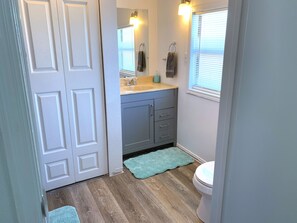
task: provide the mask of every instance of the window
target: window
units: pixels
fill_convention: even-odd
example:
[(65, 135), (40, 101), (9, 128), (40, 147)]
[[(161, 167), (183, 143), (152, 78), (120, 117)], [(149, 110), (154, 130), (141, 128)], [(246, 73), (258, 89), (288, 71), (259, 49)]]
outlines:
[(199, 95), (204, 94), (213, 97), (219, 98), (221, 89), (221, 84), (223, 64), (226, 31), (227, 15), (227, 10), (222, 11), (210, 12), (209, 13), (199, 14), (194, 13), (192, 17), (191, 43), (190, 62), (190, 73), (189, 84), (190, 90), (197, 92)]
[(120, 74), (126, 76), (135, 75), (135, 61), (134, 32), (134, 27), (132, 26), (128, 26), (130, 27), (126, 27), (118, 29), (118, 48), (119, 62)]

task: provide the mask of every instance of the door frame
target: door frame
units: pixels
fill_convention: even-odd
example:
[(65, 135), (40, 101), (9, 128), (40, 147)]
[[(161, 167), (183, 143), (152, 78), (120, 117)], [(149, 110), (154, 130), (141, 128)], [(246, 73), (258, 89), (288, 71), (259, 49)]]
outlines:
[[(25, 50), (21, 28), (18, 0), (13, 0), (5, 2), (1, 2), (2, 11), (0, 15), (4, 28), (3, 32), (5, 33), (4, 37), (7, 48), (11, 53), (0, 56), (7, 57), (9, 61), (14, 61), (9, 64), (3, 66), (6, 72), (2, 74), (5, 81), (2, 82), (8, 86), (1, 86), (0, 91), (1, 114), (0, 118), (2, 130), (2, 134), (6, 136), (1, 139), (4, 145), (3, 151), (4, 159), (7, 160), (6, 165), (12, 192), (12, 199), (14, 202), (17, 218), (19, 222), (36, 222), (37, 219), (40, 222), (47, 222), (46, 218), (47, 214), (46, 197), (41, 181), (37, 146), (39, 142), (37, 137), (35, 125), (32, 99), (29, 92), (30, 86), (28, 78), (28, 70)], [(45, 208), (42, 209), (42, 202)], [(8, 87), (13, 85), (13, 89)], [(11, 110), (14, 107), (18, 109)], [(11, 128), (14, 132), (10, 131)]]
[(221, 96), (220, 101), (219, 116), (217, 136), (216, 154), (215, 163), (214, 180), (212, 198), (211, 222), (216, 223), (221, 222), (223, 208), (224, 194), (225, 178), (228, 160), (227, 159), (229, 143), (231, 119), (234, 94), (234, 86), (236, 73), (239, 68), (238, 64), (241, 62), (241, 54), (239, 46), (238, 46), (242, 31), (242, 25), (245, 23), (242, 21), (243, 5), (243, 0), (229, 0), (228, 7), (228, 18), (226, 35), (225, 50), (223, 71)]
[[(120, 98), (120, 84), (118, 74), (118, 64), (113, 52), (117, 52), (116, 35), (116, 2), (108, 0), (99, 0), (99, 12), (100, 20), (97, 24), (101, 24), (100, 30), (101, 40), (104, 87), (105, 92), (106, 126), (108, 147), (107, 148), (108, 153), (109, 171), (109, 175), (114, 175), (122, 172), (123, 167), (122, 158), (122, 140), (121, 121)], [(30, 92), (30, 84), (28, 74), (28, 67), (27, 58), (22, 30), (19, 8), (19, 0), (13, 0), (0, 3), (4, 12), (0, 16), (3, 17), (3, 22), (6, 28), (14, 22), (13, 38), (8, 44), (9, 46), (13, 45), (15, 51), (13, 51), (15, 58), (10, 57), (12, 62), (17, 57), (20, 72), (15, 75), (18, 76), (8, 80), (15, 84), (14, 89), (17, 93), (23, 93), (20, 99), (24, 106), (19, 108), (19, 115), (22, 111), (24, 115), (23, 120), (28, 126), (31, 146), (26, 151), (34, 167), (26, 170), (34, 174), (35, 178), (32, 181), (32, 185), (37, 185), (41, 187), (35, 190), (35, 195), (40, 197), (44, 196), (46, 202), (46, 195), (42, 187), (40, 173), (38, 144), (40, 144), (37, 135), (32, 99)], [(29, 194), (24, 193), (23, 185), (18, 181), (27, 176), (17, 171), (17, 165), (22, 166), (20, 161), (25, 159), (20, 156), (14, 156), (19, 153), (18, 148), (4, 148), (5, 159), (13, 160), (13, 162), (7, 162), (8, 172), (12, 186), (13, 198), (16, 207), (17, 217), (20, 222), (35, 222), (28, 220), (31, 212), (40, 213), (40, 204), (41, 200), (37, 203), (38, 211), (28, 205)], [(5, 127), (7, 128), (12, 120), (0, 117), (1, 121), (5, 121)], [(15, 141), (11, 136), (4, 141), (9, 143)], [(0, 91), (1, 95), (7, 95), (7, 92), (1, 88)], [(4, 107), (3, 113), (9, 114), (8, 110)], [(20, 80), (17, 85), (14, 80)], [(5, 34), (9, 30), (4, 30)], [(112, 39), (110, 34), (114, 34)], [(46, 222), (47, 218), (42, 221)], [(34, 217), (33, 213), (30, 217)]]
[(107, 143), (108, 153), (108, 166), (109, 176), (113, 176), (123, 172), (122, 130), (121, 108), (120, 85), (118, 58), (113, 55), (118, 52), (117, 41), (117, 14), (116, 1), (106, 0), (99, 0), (99, 13), (100, 21), (98, 21), (101, 26), (100, 27), (102, 57), (102, 63), (104, 84), (105, 100), (106, 124)]
[[(213, 190), (211, 222), (220, 222), (221, 218), (225, 182), (224, 181), (225, 173), (227, 164), (227, 160), (229, 136), (230, 123), (234, 84), (237, 61), (238, 46), (241, 18), (241, 13), (243, 0), (229, 0), (229, 13), (227, 30), (225, 58), (224, 59), (224, 65), (222, 91), (221, 97), (219, 121), (216, 154), (216, 160), (214, 184)], [(19, 65), (23, 72), (19, 75), (23, 80), (22, 84), (15, 87), (23, 91), (26, 95), (24, 99), (28, 106), (25, 108), (21, 108), (24, 113), (28, 115), (27, 120), (29, 124), (33, 127), (30, 104), (31, 99), (28, 96), (28, 81), (26, 76), (27, 72), (27, 66), (25, 58), (24, 47), (20, 26), (17, 0), (7, 1), (6, 4), (9, 9), (6, 16), (10, 16), (13, 17), (15, 24), (15, 33), (17, 37), (18, 50), (20, 63)], [(16, 208), (18, 211), (18, 219), (24, 219), (27, 214), (26, 209), (26, 202), (22, 197), (18, 197), (19, 192), (23, 189), (21, 184), (14, 184), (12, 188), (14, 196)], [(11, 183), (15, 182), (23, 177), (18, 172), (14, 164), (18, 162), (7, 162)], [(28, 150), (36, 168), (31, 170), (37, 174), (35, 180), (40, 183), (38, 160), (36, 154), (37, 150), (32, 149)], [(6, 158), (10, 155), (17, 154), (16, 147), (11, 150), (6, 150)], [(5, 95), (4, 89), (0, 89), (1, 95)], [(31, 141), (33, 147), (35, 148), (37, 142)], [(34, 131), (30, 131), (33, 137), (36, 135)], [(105, 0), (100, 0), (100, 4), (102, 2), (108, 4)], [(110, 82), (112, 80), (105, 80), (105, 84)], [(103, 53), (107, 50), (104, 46)], [(112, 97), (118, 100), (114, 95)], [(8, 20), (4, 20), (5, 24)], [(107, 63), (106, 59), (103, 63)], [(105, 23), (104, 27), (108, 25)]]

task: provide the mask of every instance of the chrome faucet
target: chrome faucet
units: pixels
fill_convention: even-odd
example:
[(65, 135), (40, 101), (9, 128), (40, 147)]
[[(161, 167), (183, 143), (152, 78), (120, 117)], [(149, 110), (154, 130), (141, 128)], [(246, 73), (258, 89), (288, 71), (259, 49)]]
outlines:
[(127, 86), (136, 85), (137, 85), (137, 78), (135, 77), (130, 78), (126, 77), (126, 80)]

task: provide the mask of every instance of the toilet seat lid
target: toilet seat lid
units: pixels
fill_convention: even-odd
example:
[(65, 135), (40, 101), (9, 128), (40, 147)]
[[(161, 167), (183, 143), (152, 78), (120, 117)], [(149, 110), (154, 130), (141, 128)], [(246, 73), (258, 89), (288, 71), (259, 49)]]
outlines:
[(198, 167), (195, 172), (196, 179), (197, 179), (203, 184), (207, 186), (212, 188), (213, 185), (214, 171), (215, 162), (213, 161), (209, 162), (207, 162), (199, 166)]

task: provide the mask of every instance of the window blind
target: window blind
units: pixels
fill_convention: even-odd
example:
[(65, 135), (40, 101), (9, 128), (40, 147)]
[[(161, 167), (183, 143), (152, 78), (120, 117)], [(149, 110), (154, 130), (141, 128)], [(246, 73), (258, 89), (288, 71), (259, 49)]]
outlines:
[(198, 90), (207, 92), (211, 92), (219, 95), (221, 90), (221, 84), (223, 64), (224, 52), (225, 38), (226, 34), (227, 14), (227, 10), (219, 11), (202, 14), (193, 14), (192, 19), (191, 46), (190, 75), (190, 88)]
[(121, 72), (129, 74), (134, 74), (135, 72), (135, 59), (134, 38), (134, 28), (132, 25), (131, 27), (127, 27), (119, 29), (118, 30), (118, 43), (119, 67)]

